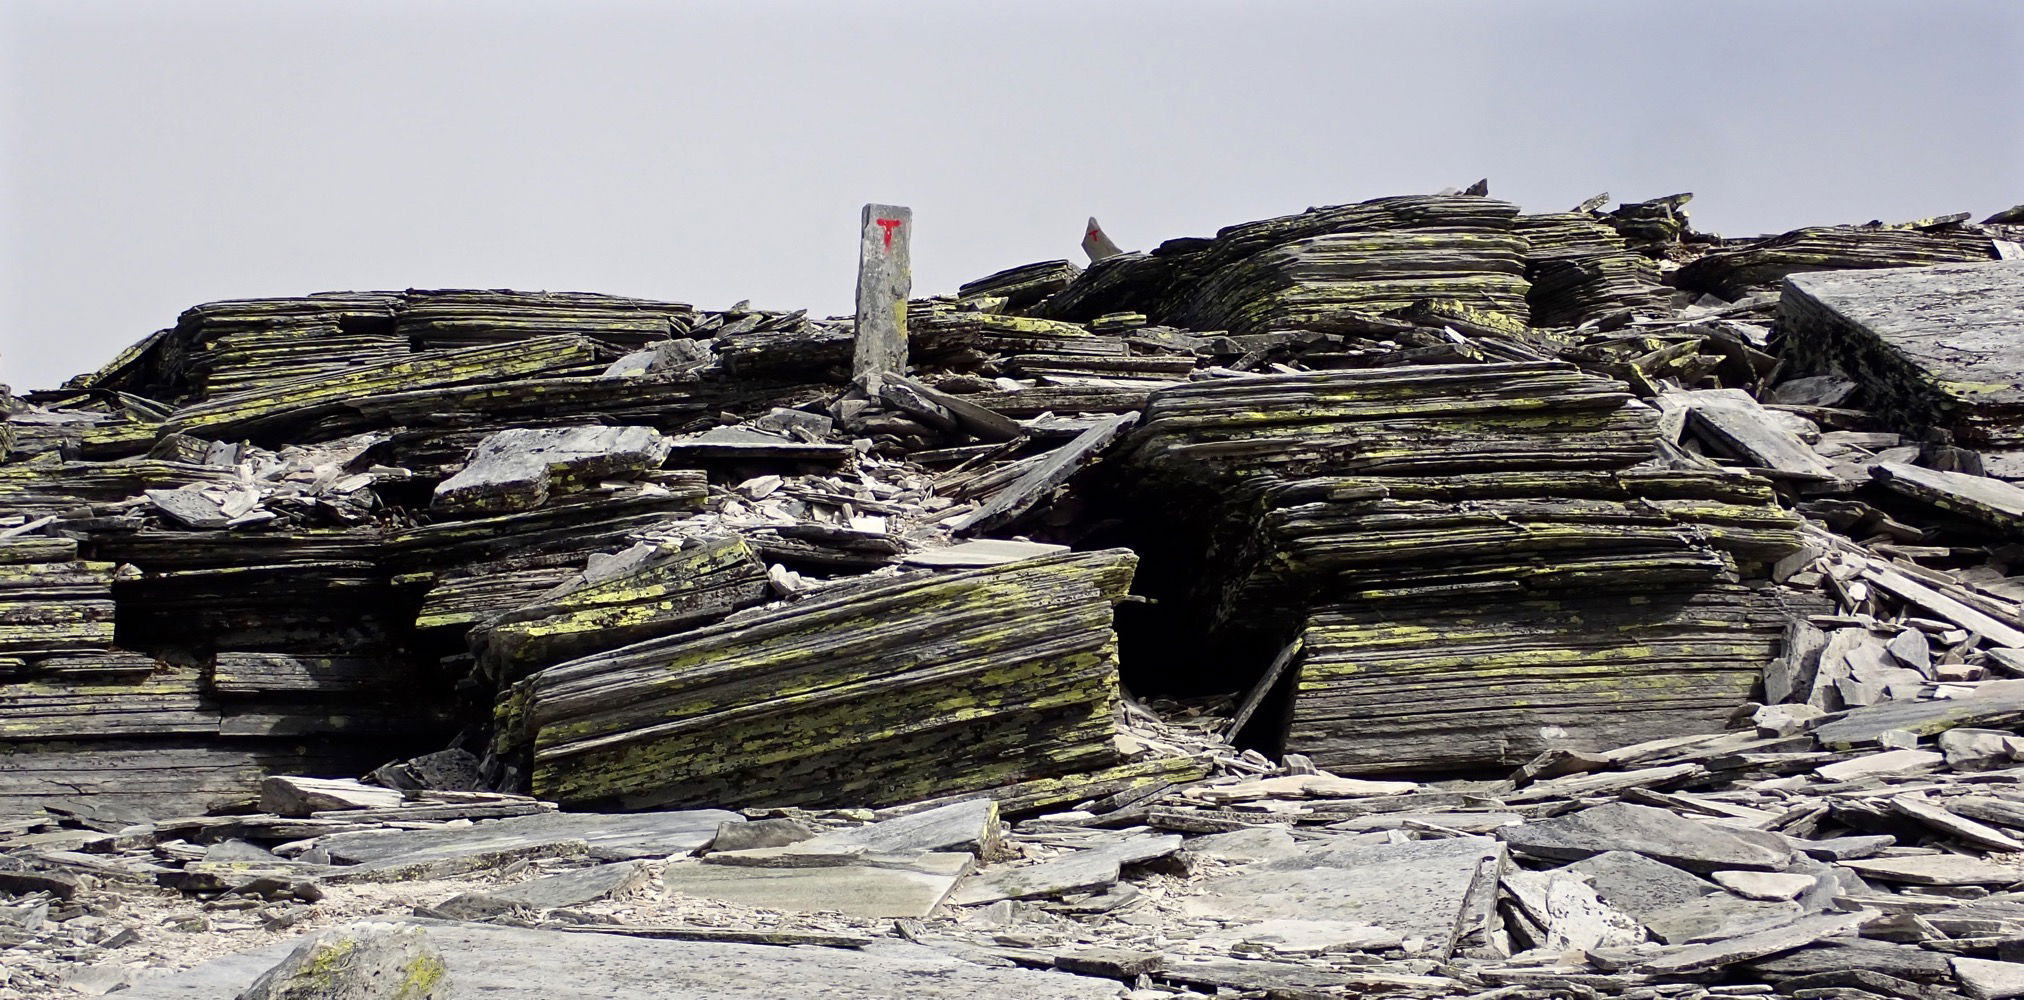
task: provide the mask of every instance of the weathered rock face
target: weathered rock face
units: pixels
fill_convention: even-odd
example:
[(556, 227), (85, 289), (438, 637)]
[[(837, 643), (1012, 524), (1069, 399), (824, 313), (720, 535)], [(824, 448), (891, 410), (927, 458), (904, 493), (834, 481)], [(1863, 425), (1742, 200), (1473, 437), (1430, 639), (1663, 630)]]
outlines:
[(505, 754), (531, 753), (534, 793), (566, 802), (619, 801), (629, 805), (888, 804), (1122, 764), (1110, 742), (1118, 694), (1111, 608), (1127, 594), (1134, 558), (1115, 551), (1049, 557), (874, 586), (745, 616), (713, 627), (551, 667), (520, 683), (501, 705), (499, 748)]
[(296, 948), (289, 956), (237, 995), (237, 1000), (441, 1000), (452, 994), (444, 958), (419, 928), (365, 924), (317, 935)]
[(1284, 746), (1331, 768), (1362, 772), (1462, 770), (1519, 764), (1547, 748), (1589, 749), (1716, 728), (1751, 691), (1791, 617), (1806, 607), (1752, 581), (1800, 547), (1799, 524), (1762, 480), (1718, 472), (1634, 468), (1657, 446), (1657, 412), (1634, 403), (1621, 384), (1553, 364), (1435, 366), (1213, 382), (1156, 393), (1130, 459), (1149, 481), (1181, 495), (1222, 496), (1228, 510), (1203, 539), (1212, 567), (1195, 596), (1214, 640), (1238, 648), (1301, 643), (1286, 679), (1291, 705)]
[(2024, 470), (2024, 361), (2015, 349), (2012, 332), (2024, 318), (2024, 261), (2011, 260), (1926, 267), (1795, 275), (1786, 281), (1780, 301), (1780, 320), (1796, 355), (1814, 364), (1835, 364), (1869, 389), (1868, 402), (1899, 426), (1940, 428), (1951, 432), (1961, 444), (1981, 451), (1983, 464), (1991, 473), (2015, 478)]

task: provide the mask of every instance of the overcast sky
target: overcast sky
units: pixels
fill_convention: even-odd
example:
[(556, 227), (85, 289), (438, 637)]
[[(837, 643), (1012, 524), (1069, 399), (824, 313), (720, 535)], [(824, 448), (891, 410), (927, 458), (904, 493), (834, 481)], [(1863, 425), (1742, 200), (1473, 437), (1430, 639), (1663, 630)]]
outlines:
[(1625, 200), (1691, 190), (1697, 226), (1737, 236), (1812, 224), (1992, 212), (2024, 200), (2024, 6), (2016, 0), (1643, 2), (1176, 2), (865, 3), (176, 0), (0, 0), (0, 383), (52, 387), (205, 300), (343, 289), (464, 286), (607, 291), (724, 307), (738, 300), (827, 314), (850, 310), (859, 205), (884, 200), (915, 209), (915, 293), (938, 293), (1001, 267), (1060, 256), (1078, 261), (1082, 220), (1093, 212), (1127, 249), (1306, 207), (1491, 180), (1491, 192), (1534, 210), (1561, 210), (1604, 189)]

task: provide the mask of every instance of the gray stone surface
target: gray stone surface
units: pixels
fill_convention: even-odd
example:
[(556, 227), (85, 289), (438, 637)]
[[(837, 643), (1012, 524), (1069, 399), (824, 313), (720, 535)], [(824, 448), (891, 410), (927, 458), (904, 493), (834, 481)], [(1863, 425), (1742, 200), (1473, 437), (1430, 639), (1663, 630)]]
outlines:
[(709, 845), (710, 851), (737, 851), (787, 846), (805, 841), (821, 833), (820, 829), (800, 820), (789, 817), (740, 822), (736, 821), (722, 823)]
[(1692, 871), (1706, 872), (1726, 868), (1776, 869), (1788, 862), (1791, 852), (1772, 836), (1754, 838), (1745, 832), (1683, 818), (1667, 810), (1624, 803), (1611, 803), (1578, 812), (1500, 829), (1497, 834), (1518, 854), (1553, 860), (1575, 860), (1613, 850), (1628, 850)]
[(1275, 860), (1294, 856), (1301, 852), (1293, 836), (1283, 826), (1255, 827), (1196, 837), (1186, 841), (1187, 850), (1198, 856), (1236, 862), (1253, 862)]
[[(932, 914), (976, 860), (968, 853), (946, 852), (906, 856), (867, 856), (858, 864), (843, 863), (782, 867), (683, 861), (666, 866), (661, 880), (669, 893), (731, 902), (749, 906), (806, 912), (831, 911), (859, 917), (924, 917)], [(713, 862), (724, 855), (711, 855)]]
[(1943, 762), (1943, 755), (1929, 751), (1912, 749), (1893, 749), (1865, 755), (1820, 766), (1814, 770), (1818, 776), (1829, 781), (1848, 782), (1881, 776), (1914, 773), (1933, 769)]
[(2010, 766), (2017, 758), (2017, 750), (2024, 747), (2024, 742), (2013, 733), (2003, 730), (1956, 728), (1940, 734), (1937, 743), (1951, 769), (1964, 772), (1983, 771)]
[(1727, 966), (1739, 962), (1800, 948), (1826, 938), (1852, 935), (1867, 921), (1874, 918), (1874, 912), (1820, 914), (1799, 919), (1788, 925), (1760, 930), (1663, 955), (1645, 964), (1645, 970), (1662, 975), (1682, 974)]
[[(609, 1000), (614, 997), (650, 997), (656, 1000), (761, 1000), (818, 995), (825, 1000), (890, 1000), (899, 982), (910, 1000), (975, 1000), (985, 997), (1015, 997), (1027, 1000), (1109, 1000), (1119, 994), (1118, 982), (1055, 972), (987, 967), (907, 943), (882, 943), (860, 950), (661, 940), (605, 934), (567, 933), (485, 925), (425, 924), (430, 942), (441, 951), (458, 996), (505, 1000)], [(131, 1000), (215, 1000), (233, 995), (286, 953), (292, 943), (215, 961), (183, 973), (146, 982), (120, 995)]]
[(1853, 710), (1815, 729), (1813, 735), (1824, 747), (1847, 748), (1875, 743), (1882, 733), (1897, 728), (1929, 737), (1959, 726), (1989, 728), (2024, 721), (2024, 689), (2010, 685), (1993, 685), (1970, 697), (1929, 701), (1892, 701)]
[(902, 560), (905, 564), (932, 567), (955, 568), (990, 566), (1066, 551), (1066, 546), (1011, 540), (987, 539), (976, 539), (949, 546), (924, 550), (906, 555)]
[(515, 428), (497, 432), (482, 439), (465, 468), (437, 486), (430, 507), (443, 512), (494, 512), (532, 509), (547, 501), (559, 478), (583, 482), (624, 472), (641, 472), (657, 467), (668, 452), (668, 442), (651, 427), (585, 426), (554, 428)]
[(825, 832), (799, 845), (805, 849), (860, 848), (874, 852), (965, 851), (974, 854), (986, 854), (997, 845), (999, 836), (999, 816), (996, 802), (989, 799), (972, 799), (861, 826)]
[(709, 809), (619, 814), (575, 813), (546, 813), (480, 822), (471, 827), (410, 831), (373, 831), (326, 836), (315, 841), (335, 862), (368, 864), (381, 863), (400, 858), (428, 859), (485, 853), (509, 848), (572, 840), (586, 841), (593, 856), (606, 860), (648, 859), (690, 854), (713, 839), (720, 824), (729, 821), (743, 822), (743, 816), (724, 810)]
[(1466, 917), (1473, 890), (1487, 879), (1491, 885), (1501, 876), (1504, 863), (1503, 845), (1487, 837), (1467, 837), (1354, 847), (1331, 847), (1324, 841), (1294, 857), (1252, 865), (1208, 883), (1201, 894), (1183, 903), (1189, 914), (1234, 919), (1311, 919), (1372, 925), (1421, 942), (1424, 950), (1444, 957), (1452, 948)]
[(1122, 866), (1162, 857), (1179, 849), (1182, 839), (1179, 835), (1133, 836), (1116, 843), (1088, 849), (1036, 864), (998, 868), (982, 873), (958, 889), (950, 901), (961, 906), (988, 903), (1003, 899), (1023, 899), (1046, 898), (1072, 892), (1102, 888), (1119, 880)]
[(1952, 984), (1953, 976), (1948, 956), (1913, 946), (1866, 940), (1835, 939), (1817, 944), (1812, 947), (1751, 961), (1747, 967), (1750, 972), (1772, 981), (1827, 972), (1868, 971), (1914, 982)]
[(2004, 865), (1965, 856), (1949, 854), (1862, 859), (1837, 862), (1842, 866), (1855, 871), (1863, 877), (1889, 882), (1942, 886), (1974, 885), (1997, 886), (2024, 882), (2024, 867)]
[(369, 785), (351, 779), (327, 779), (279, 775), (263, 778), (260, 789), (260, 807), (262, 811), (289, 817), (308, 817), (312, 812), (393, 807), (403, 805), (404, 797), (400, 790)]
[(1715, 882), (1731, 892), (1746, 899), (1774, 902), (1792, 900), (1815, 885), (1815, 876), (1804, 874), (1749, 871), (1719, 871), (1711, 875)]
[(2024, 262), (1991, 262), (1920, 267), (1793, 274), (1786, 279), (1780, 314), (1790, 329), (1809, 329), (1818, 322), (1838, 322), (1861, 328), (1906, 362), (1944, 383), (1951, 383), (1973, 403), (1985, 405), (2024, 405), (2024, 368), (2009, 335), (2024, 318)]
[(1503, 875), (1503, 886), (1530, 920), (1544, 931), (1545, 939), (1537, 945), (1552, 951), (1585, 950), (1635, 945), (1645, 940), (1644, 928), (1636, 918), (1603, 902), (1592, 887), (1578, 877), (1560, 871), (1540, 872), (1512, 869)]
[(1305, 920), (1280, 918), (1260, 921), (1209, 933), (1200, 939), (1225, 948), (1243, 946), (1288, 955), (1307, 955), (1339, 952), (1376, 951), (1399, 947), (1403, 940), (1397, 932), (1363, 923), (1322, 920)]
[(2009, 1000), (2024, 995), (2024, 964), (1957, 956), (1952, 961), (1954, 972), (1964, 991), (1975, 1000)]
[(534, 879), (506, 887), (456, 896), (435, 907), (440, 911), (459, 918), (473, 919), (521, 907), (538, 910), (572, 907), (618, 895), (646, 883), (653, 874), (643, 862), (628, 860)]
[(1629, 851), (1607, 851), (1559, 869), (1586, 878), (1602, 900), (1642, 920), (1654, 914), (1717, 892), (1717, 887), (1698, 876)]
[(1655, 938), (1669, 944), (1681, 944), (1711, 935), (1730, 935), (1787, 922), (1804, 912), (1798, 903), (1749, 900), (1726, 892), (1711, 895), (1698, 897), (1642, 916), (1643, 922)]
[(327, 931), (299, 944), (287, 957), (259, 977), (237, 1000), (437, 1000), (451, 995), (451, 985), (443, 956), (420, 928), (393, 924), (359, 924)]

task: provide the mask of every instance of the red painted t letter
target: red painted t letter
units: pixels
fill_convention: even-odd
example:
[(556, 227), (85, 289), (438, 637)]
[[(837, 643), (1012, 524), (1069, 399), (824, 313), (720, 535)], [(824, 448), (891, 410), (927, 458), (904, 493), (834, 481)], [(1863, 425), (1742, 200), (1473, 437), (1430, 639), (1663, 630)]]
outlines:
[(896, 228), (902, 224), (903, 219), (877, 218), (874, 223), (883, 228), (884, 236), (884, 245), (888, 250), (892, 247), (893, 234)]

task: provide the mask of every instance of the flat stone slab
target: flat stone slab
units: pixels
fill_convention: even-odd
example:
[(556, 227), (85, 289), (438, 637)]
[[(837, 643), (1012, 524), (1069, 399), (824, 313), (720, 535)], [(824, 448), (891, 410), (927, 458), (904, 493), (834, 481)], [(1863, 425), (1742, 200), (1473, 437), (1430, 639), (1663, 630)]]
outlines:
[(308, 817), (312, 812), (397, 807), (405, 802), (403, 794), (400, 790), (370, 785), (351, 779), (323, 779), (308, 777), (276, 775), (263, 778), (260, 789), (260, 807), (262, 811), (286, 817)]
[(1746, 899), (1765, 901), (1791, 901), (1815, 885), (1815, 877), (1806, 874), (1747, 871), (1721, 871), (1713, 873), (1712, 878), (1724, 888)]
[(1904, 857), (1874, 858), (1836, 862), (1841, 866), (1852, 870), (1865, 877), (1883, 881), (1921, 885), (1960, 886), (1965, 885), (2008, 885), (2024, 881), (2024, 867), (1999, 864), (1959, 855), (1937, 854)]
[(1710, 895), (1718, 891), (1715, 885), (1690, 873), (1629, 851), (1608, 851), (1558, 869), (1585, 878), (1603, 901), (1642, 920), (1673, 907)]
[(1662, 975), (1682, 974), (1716, 968), (1800, 948), (1830, 937), (1853, 936), (1865, 922), (1877, 917), (1873, 911), (1852, 913), (1828, 913), (1802, 918), (1785, 926), (1766, 929), (1702, 945), (1693, 946), (1656, 958), (1645, 964), (1645, 971)]
[[(1111, 1000), (1120, 992), (1117, 981), (1039, 970), (987, 967), (904, 942), (877, 942), (861, 950), (666, 940), (617, 935), (548, 931), (477, 924), (421, 922), (429, 941), (441, 954), (456, 995), (501, 1000), (608, 1000), (613, 997), (650, 997), (656, 1000), (772, 1000), (816, 994), (827, 1000), (890, 1000), (898, 983), (909, 1000), (977, 1000), (988, 997), (1015, 997), (1027, 1000)], [(235, 995), (300, 942), (293, 939), (258, 951), (210, 962), (185, 972), (140, 983), (119, 996), (133, 1000), (214, 1000)]]
[(1182, 839), (1179, 835), (1135, 836), (1121, 842), (1088, 849), (1033, 865), (1001, 868), (982, 873), (958, 889), (951, 901), (959, 906), (994, 902), (999, 900), (1044, 898), (1109, 886), (1120, 879), (1122, 866), (1166, 856), (1181, 848)]
[(1545, 940), (1538, 945), (1550, 951), (1589, 950), (1635, 945), (1645, 941), (1644, 928), (1636, 918), (1601, 901), (1593, 887), (1576, 876), (1559, 871), (1539, 872), (1514, 869), (1503, 875), (1503, 885), (1527, 916), (1545, 932)]
[(1300, 850), (1291, 833), (1281, 826), (1255, 827), (1196, 837), (1185, 842), (1189, 853), (1203, 857), (1244, 863), (1282, 859), (1300, 854)]
[(1901, 730), (1922, 736), (1931, 736), (1958, 727), (2001, 728), (2024, 720), (2024, 686), (2006, 685), (1994, 690), (1983, 690), (1970, 697), (1925, 701), (1892, 701), (1855, 709), (1815, 729), (1813, 734), (1822, 746), (1832, 749), (1845, 749), (1876, 743), (1883, 733), (1892, 730)]
[(1741, 832), (1684, 818), (1664, 809), (1623, 803), (1610, 803), (1574, 813), (1499, 829), (1497, 833), (1515, 853), (1552, 860), (1575, 860), (1614, 850), (1632, 851), (1686, 870), (1704, 872), (1730, 868), (1777, 869), (1789, 861), (1791, 852), (1772, 835), (1764, 835), (1765, 839), (1751, 839)]
[(588, 844), (591, 855), (604, 860), (654, 859), (689, 854), (710, 842), (723, 822), (743, 822), (742, 815), (724, 810), (703, 810), (614, 814), (578, 813), (546, 813), (479, 822), (470, 827), (407, 831), (369, 831), (320, 837), (315, 844), (329, 852), (334, 862), (377, 864), (399, 859), (426, 860), (488, 853), (506, 849), (578, 839)]
[(1929, 469), (1897, 463), (1884, 462), (1873, 467), (1870, 474), (1893, 491), (2013, 535), (2024, 529), (2024, 489), (2005, 481), (1985, 476)]
[(1222, 804), (1265, 799), (1355, 798), (1405, 794), (1418, 791), (1421, 785), (1408, 781), (1379, 781), (1341, 777), (1324, 774), (1299, 774), (1249, 780), (1225, 785), (1208, 785), (1188, 790), (1186, 795), (1216, 804)]
[(1832, 763), (1815, 768), (1815, 774), (1826, 780), (1839, 782), (1854, 781), (1866, 778), (1923, 771), (1935, 768), (1945, 759), (1939, 753), (1913, 749), (1896, 749), (1862, 756)]
[(1668, 944), (1682, 944), (1711, 935), (1732, 936), (1785, 923), (1801, 915), (1804, 909), (1795, 902), (1750, 900), (1725, 892), (1695, 898), (1655, 912), (1644, 914), (1641, 919), (1655, 938)]
[(2009, 1000), (2024, 995), (2024, 964), (1956, 956), (1952, 961), (1955, 974), (1965, 992), (1975, 1000)]
[(643, 862), (629, 860), (535, 879), (499, 889), (463, 894), (446, 901), (435, 909), (454, 916), (477, 918), (522, 907), (539, 910), (573, 907), (612, 897), (644, 884), (652, 874)]
[(1780, 305), (1781, 319), (1789, 330), (1824, 315), (1864, 330), (1903, 360), (1925, 372), (1965, 403), (2024, 405), (2024, 360), (2015, 351), (2014, 332), (2024, 320), (2024, 261), (1993, 261), (1925, 267), (1821, 272), (1788, 276)]
[(945, 568), (962, 568), (992, 566), (1067, 551), (1067, 546), (1050, 544), (996, 539), (978, 539), (940, 548), (930, 549), (905, 555), (901, 561), (909, 565)]
[(1422, 943), (1422, 950), (1443, 956), (1451, 952), (1472, 901), (1501, 876), (1505, 861), (1503, 845), (1488, 837), (1458, 838), (1350, 847), (1312, 846), (1295, 857), (1255, 864), (1207, 883), (1201, 894), (1182, 902), (1189, 915), (1239, 919), (1309, 919), (1373, 926)]
[(1248, 945), (1253, 948), (1288, 955), (1309, 955), (1344, 952), (1379, 951), (1398, 947), (1403, 941), (1397, 932), (1367, 924), (1325, 920), (1271, 919), (1207, 934), (1199, 939), (1226, 948)]
[(480, 442), (466, 466), (436, 487), (431, 505), (434, 510), (466, 513), (526, 510), (539, 506), (550, 497), (553, 480), (560, 476), (589, 480), (625, 472), (640, 472), (657, 467), (668, 452), (666, 440), (649, 426), (591, 426), (552, 428), (513, 428), (490, 434)]
[(826, 832), (801, 843), (800, 847), (806, 849), (858, 848), (876, 852), (915, 852), (966, 851), (973, 854), (983, 854), (994, 848), (999, 840), (999, 816), (997, 802), (989, 799), (973, 799), (857, 827)]
[[(933, 913), (961, 877), (972, 869), (976, 859), (966, 852), (921, 853), (910, 857), (874, 856), (863, 859), (868, 863), (782, 867), (702, 862), (677, 862), (664, 868), (661, 879), (669, 894), (720, 900), (755, 907), (805, 912), (832, 911), (859, 917), (924, 917)], [(790, 852), (803, 845), (777, 849)]]

